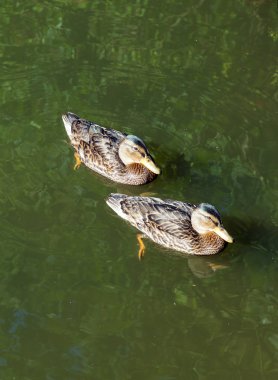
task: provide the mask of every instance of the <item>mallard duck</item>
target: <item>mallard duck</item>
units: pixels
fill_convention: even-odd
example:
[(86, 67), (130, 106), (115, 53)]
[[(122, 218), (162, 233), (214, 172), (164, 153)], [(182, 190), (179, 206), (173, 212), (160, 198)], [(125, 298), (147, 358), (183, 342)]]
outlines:
[(160, 172), (143, 141), (139, 138), (133, 135), (128, 135), (110, 128), (110, 129), (102, 127), (92, 122), (80, 118), (74, 114), (69, 112), (61, 116), (66, 130), (72, 144), (75, 150), (75, 155), (76, 163), (74, 167), (76, 170), (82, 162), (89, 168), (106, 177), (116, 182), (125, 184), (136, 185), (140, 185), (150, 182), (155, 179)]
[(227, 242), (232, 243), (233, 239), (224, 228), (219, 213), (214, 206), (206, 203), (202, 203), (198, 205), (171, 200), (164, 200), (152, 197), (128, 196), (121, 194), (111, 194), (106, 201), (109, 206), (120, 216), (126, 220), (143, 233), (136, 236), (140, 247), (138, 255), (140, 260), (144, 254), (145, 247), (142, 238), (146, 236), (157, 243), (174, 250), (193, 255), (211, 255), (220, 252), (225, 246)]

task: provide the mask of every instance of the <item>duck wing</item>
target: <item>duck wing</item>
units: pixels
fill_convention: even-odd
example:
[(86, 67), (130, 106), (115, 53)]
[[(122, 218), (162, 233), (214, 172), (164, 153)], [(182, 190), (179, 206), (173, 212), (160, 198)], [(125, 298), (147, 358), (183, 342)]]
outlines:
[(111, 194), (107, 201), (108, 205), (122, 217), (127, 220), (133, 225), (150, 237), (157, 241), (164, 239), (166, 235), (171, 235), (178, 239), (183, 239), (189, 234), (195, 233), (191, 225), (191, 215), (192, 211), (196, 206), (192, 205), (192, 204), (169, 200), (161, 200), (160, 198), (146, 197), (130, 197), (119, 194)]
[(157, 237), (164, 238), (166, 234), (174, 237), (178, 239), (184, 239), (192, 229), (191, 220), (192, 206), (181, 202), (164, 201), (164, 202), (155, 203), (147, 205), (148, 211), (143, 214), (143, 222), (148, 234), (156, 234)]
[(72, 142), (85, 164), (95, 170), (102, 174), (110, 174), (123, 167), (123, 164), (120, 159), (118, 153), (120, 142), (125, 138), (126, 134), (112, 129), (105, 128), (94, 123), (81, 119), (80, 119), (72, 123)]

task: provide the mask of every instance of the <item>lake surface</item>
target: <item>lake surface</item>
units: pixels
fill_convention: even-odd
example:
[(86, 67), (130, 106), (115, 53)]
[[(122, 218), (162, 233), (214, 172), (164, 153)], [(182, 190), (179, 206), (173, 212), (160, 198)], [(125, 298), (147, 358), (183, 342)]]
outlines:
[[(18, 1), (6, 0), (0, 6), (0, 76), (1, 80), (0, 163), (0, 217), (1, 223), (0, 274), (0, 378), (18, 380), (73, 380), (77, 379), (116, 380), (191, 380), (278, 379), (278, 251), (277, 111), (278, 91), (277, 55), (277, 2), (264, 0), (208, 1), (124, 1), (54, 0), (41, 3), (34, 0)], [(147, 194), (197, 203), (210, 202), (220, 210), (226, 230), (237, 240), (221, 254), (210, 258), (178, 256), (146, 240), (146, 256), (140, 263), (137, 256), (136, 230), (116, 216), (105, 203), (105, 198), (112, 192)], [(73, 150), (69, 144), (60, 115), (68, 110), (99, 124), (137, 135), (144, 139), (163, 173), (155, 182), (137, 188), (120, 186), (104, 180), (83, 166), (74, 172)]]

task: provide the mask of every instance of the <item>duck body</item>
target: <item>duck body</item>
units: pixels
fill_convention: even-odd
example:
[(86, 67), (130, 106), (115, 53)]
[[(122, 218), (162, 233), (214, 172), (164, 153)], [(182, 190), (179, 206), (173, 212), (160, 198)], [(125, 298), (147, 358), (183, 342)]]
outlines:
[(111, 128), (106, 128), (84, 119), (79, 118), (77, 115), (68, 112), (62, 116), (64, 124), (72, 145), (81, 162), (94, 171), (116, 182), (125, 184), (136, 185), (140, 185), (150, 182), (156, 178), (160, 171), (156, 166), (151, 156), (142, 140), (134, 136), (126, 134)]
[[(107, 203), (117, 214), (130, 223), (153, 241), (165, 247), (181, 252), (193, 255), (211, 255), (220, 252), (225, 246), (227, 241), (232, 242), (232, 239), (223, 227), (219, 214), (213, 206), (206, 204), (197, 205), (171, 200), (163, 200), (159, 198), (134, 196), (134, 197), (121, 194), (112, 194), (107, 198)], [(209, 207), (211, 207), (210, 212), (215, 215), (209, 216), (205, 216)], [(201, 212), (203, 206), (206, 211)], [(219, 225), (214, 224), (219, 220)], [(221, 231), (216, 233), (214, 230)], [(201, 226), (197, 227), (199, 222)], [(210, 218), (214, 218), (213, 222)], [(204, 219), (200, 222), (199, 219)], [(218, 235), (221, 233), (222, 237)]]

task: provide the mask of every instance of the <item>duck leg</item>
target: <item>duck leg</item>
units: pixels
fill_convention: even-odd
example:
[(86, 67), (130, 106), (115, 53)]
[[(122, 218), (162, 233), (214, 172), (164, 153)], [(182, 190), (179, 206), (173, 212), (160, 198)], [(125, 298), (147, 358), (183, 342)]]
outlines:
[(219, 264), (210, 262), (211, 263), (208, 263), (209, 266), (214, 272), (220, 269), (224, 269), (229, 267), (226, 265)]
[(139, 260), (140, 260), (144, 257), (145, 247), (145, 246), (142, 239), (145, 236), (142, 234), (137, 234), (137, 240), (139, 244), (139, 248), (138, 255)]
[(74, 155), (75, 161), (74, 170), (78, 169), (80, 166), (82, 162), (78, 153), (79, 152), (75, 152)]

